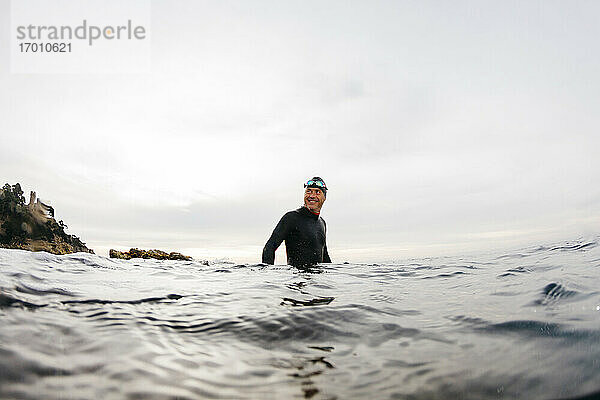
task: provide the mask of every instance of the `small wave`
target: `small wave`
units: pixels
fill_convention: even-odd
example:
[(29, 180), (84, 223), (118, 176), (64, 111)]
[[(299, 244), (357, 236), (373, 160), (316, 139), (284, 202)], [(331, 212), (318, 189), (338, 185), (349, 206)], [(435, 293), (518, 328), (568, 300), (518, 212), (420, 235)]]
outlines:
[(471, 317), (463, 315), (456, 315), (458, 316), (448, 317), (449, 320), (470, 326), (480, 326), (478, 327), (489, 325), (489, 322), (481, 318), (477, 317)]
[(518, 252), (506, 254), (496, 257), (496, 260), (503, 260), (518, 259), (530, 257), (539, 257), (546, 254), (558, 251), (567, 252), (584, 252), (592, 249), (598, 246), (598, 241), (591, 241), (589, 242), (583, 242), (571, 244), (569, 243), (561, 244), (550, 246), (539, 246), (527, 249), (522, 249)]
[(308, 346), (308, 348), (314, 349), (326, 352), (330, 352), (335, 349), (334, 348), (333, 346)]
[(550, 283), (543, 288), (542, 293), (543, 297), (537, 300), (532, 304), (539, 305), (545, 305), (552, 304), (557, 302), (580, 294), (579, 292), (571, 290), (567, 290), (563, 285), (556, 283)]
[(445, 278), (449, 278), (462, 275), (467, 275), (468, 273), (461, 271), (456, 271), (452, 273), (444, 273), (433, 276), (427, 276), (420, 278), (423, 279), (430, 279)]
[(0, 308), (11, 307), (23, 307), (29, 309), (35, 309), (47, 306), (47, 304), (36, 304), (22, 300), (18, 299), (19, 298), (12, 297), (3, 293), (0, 293)]
[(600, 332), (581, 329), (572, 329), (562, 324), (543, 321), (531, 320), (516, 320), (488, 325), (478, 329), (491, 333), (514, 333), (530, 337), (548, 337), (573, 340), (573, 339), (592, 340), (600, 340)]
[(40, 282), (45, 280), (44, 279), (30, 273), (17, 272), (13, 272), (11, 273), (7, 273), (7, 275), (18, 279), (19, 280), (25, 280), (29, 279)]
[[(46, 365), (41, 361), (28, 359), (18, 352), (7, 349), (0, 348), (0, 371), (3, 371), (0, 375), (0, 381), (9, 381), (13, 380), (22, 381), (29, 381), (32, 376), (43, 377), (66, 376), (72, 375), (72, 372), (64, 368), (59, 367), (56, 365)], [(13, 367), (18, 365), (18, 369)]]
[(542, 253), (545, 253), (557, 251), (572, 252), (585, 251), (589, 250), (598, 246), (598, 241), (591, 241), (589, 242), (582, 242), (571, 244), (567, 243), (558, 245), (548, 246), (538, 246), (534, 248), (524, 249), (517, 253), (511, 253), (503, 255), (497, 257), (498, 260), (505, 259), (513, 259), (524, 258), (534, 256), (538, 256)]
[(185, 296), (174, 294), (170, 294), (165, 296), (159, 297), (155, 297), (145, 298), (133, 300), (112, 300), (94, 299), (76, 300), (72, 300), (62, 301), (63, 304), (132, 304), (132, 305), (144, 303), (154, 302), (158, 302), (166, 300), (178, 300)]
[(599, 391), (595, 391), (590, 393), (579, 396), (573, 397), (565, 397), (558, 399), (554, 399), (557, 400), (595, 400), (600, 399), (600, 389)]
[(506, 272), (497, 276), (500, 277), (498, 278), (503, 277), (516, 276), (520, 274), (528, 273), (532, 273), (532, 269), (524, 266), (520, 266), (512, 268), (506, 270)]
[(586, 243), (581, 243), (570, 245), (566, 245), (556, 246), (549, 248), (549, 251), (554, 251), (558, 250), (563, 251), (574, 251), (587, 250), (597, 246), (599, 244), (596, 242), (588, 242)]
[(519, 267), (512, 268), (506, 271), (509, 271), (507, 272), (522, 273), (529, 273), (533, 271), (531, 269), (524, 266), (517, 266)]
[(18, 292), (35, 295), (42, 296), (48, 295), (55, 294), (72, 297), (76, 295), (67, 290), (58, 288), (50, 288), (46, 289), (40, 288), (35, 288), (24, 284), (20, 284), (15, 287), (16, 291)]
[(498, 278), (510, 277), (511, 276), (515, 276), (517, 275), (511, 272), (506, 272), (508, 273), (505, 273), (498, 275)]
[(91, 254), (87, 254), (83, 255), (79, 253), (64, 255), (62, 261), (78, 264), (84, 265), (89, 267), (103, 269), (120, 269), (117, 262), (113, 259), (106, 259), (102, 257)]
[(527, 254), (515, 253), (513, 254), (508, 254), (502, 255), (497, 257), (498, 260), (509, 259), (516, 259), (528, 257), (528, 255)]
[(290, 298), (285, 297), (280, 305), (284, 305), (288, 304), (294, 306), (308, 306), (323, 305), (331, 303), (335, 298), (333, 297), (328, 297), (316, 298), (304, 301), (305, 300), (297, 300)]
[(509, 321), (500, 323), (492, 324), (484, 329), (488, 331), (492, 331), (497, 333), (502, 332), (512, 332), (534, 336), (547, 336), (556, 337), (560, 336), (563, 331), (561, 324), (532, 320), (516, 320), (514, 321)]
[(285, 344), (297, 341), (310, 342), (319, 342), (321, 343), (345, 337), (351, 336), (358, 337), (356, 333), (340, 330), (336, 325), (336, 321), (339, 322), (344, 317), (335, 312), (329, 312), (323, 313), (317, 312), (298, 314), (292, 313), (285, 316), (258, 318), (242, 317), (243, 323), (230, 332), (236, 335), (239, 339), (257, 344), (271, 346), (277, 343)]

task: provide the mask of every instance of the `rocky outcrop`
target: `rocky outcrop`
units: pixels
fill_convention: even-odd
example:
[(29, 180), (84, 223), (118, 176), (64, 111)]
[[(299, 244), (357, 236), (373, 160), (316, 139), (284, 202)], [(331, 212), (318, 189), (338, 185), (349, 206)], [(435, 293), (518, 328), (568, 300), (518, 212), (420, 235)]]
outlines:
[(54, 219), (54, 209), (40, 201), (37, 197), (35, 192), (31, 192), (29, 204), (25, 204), (25, 200), (21, 187), (18, 183), (14, 185), (5, 184), (0, 190), (0, 247), (36, 251), (45, 251), (55, 254), (65, 254), (79, 252), (94, 253), (77, 236), (66, 234), (67, 227), (62, 220), (58, 222)]
[(163, 251), (155, 249), (148, 250), (144, 250), (136, 248), (132, 248), (127, 252), (123, 252), (112, 249), (110, 249), (109, 254), (109, 258), (114, 258), (128, 260), (133, 258), (137, 258), (165, 260), (176, 260), (193, 261), (192, 257), (186, 256), (180, 253), (176, 252), (167, 253)]

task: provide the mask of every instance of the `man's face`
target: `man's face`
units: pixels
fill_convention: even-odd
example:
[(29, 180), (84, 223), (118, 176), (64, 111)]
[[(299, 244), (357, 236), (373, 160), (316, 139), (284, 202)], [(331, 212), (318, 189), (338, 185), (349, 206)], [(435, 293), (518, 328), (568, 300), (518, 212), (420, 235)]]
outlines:
[(306, 187), (304, 194), (304, 203), (305, 207), (314, 212), (320, 212), (322, 206), (326, 198), (322, 190), (318, 188)]

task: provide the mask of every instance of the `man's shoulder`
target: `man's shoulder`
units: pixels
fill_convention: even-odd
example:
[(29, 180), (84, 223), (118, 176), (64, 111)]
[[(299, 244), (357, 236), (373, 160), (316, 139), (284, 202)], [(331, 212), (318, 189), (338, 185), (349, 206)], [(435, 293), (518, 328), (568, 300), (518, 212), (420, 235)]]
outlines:
[(295, 218), (300, 215), (300, 209), (295, 209), (297, 210), (291, 210), (285, 213), (282, 218), (283, 219)]

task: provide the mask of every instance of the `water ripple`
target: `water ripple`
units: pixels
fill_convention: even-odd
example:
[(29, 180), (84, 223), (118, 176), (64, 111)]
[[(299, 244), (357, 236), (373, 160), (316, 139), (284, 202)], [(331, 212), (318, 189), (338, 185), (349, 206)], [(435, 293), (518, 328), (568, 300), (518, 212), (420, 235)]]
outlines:
[(212, 399), (302, 398), (321, 399), (495, 399), (499, 398), (581, 400), (594, 399), (600, 391), (599, 347), (600, 283), (600, 247), (597, 239), (536, 246), (498, 254), (405, 260), (395, 263), (333, 264), (301, 269), (290, 267), (217, 261), (209, 263), (145, 260), (113, 260), (89, 253), (65, 256), (0, 249), (0, 398)]

